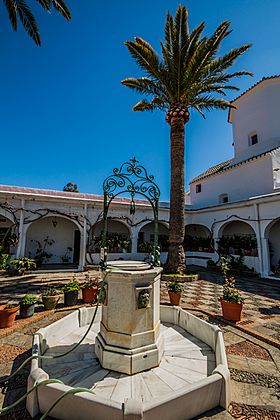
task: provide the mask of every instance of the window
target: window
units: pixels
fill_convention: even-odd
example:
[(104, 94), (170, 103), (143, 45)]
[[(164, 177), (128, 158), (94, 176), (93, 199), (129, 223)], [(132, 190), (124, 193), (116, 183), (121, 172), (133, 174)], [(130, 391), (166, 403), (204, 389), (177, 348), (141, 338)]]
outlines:
[(249, 138), (249, 146), (250, 146), (254, 145), (258, 143), (258, 135), (255, 133), (254, 133), (250, 135)]
[(219, 203), (221, 204), (228, 203), (229, 200), (228, 195), (227, 193), (222, 193), (224, 194), (220, 194), (219, 197)]
[(201, 191), (201, 184), (197, 184), (196, 187), (196, 193), (200, 193)]

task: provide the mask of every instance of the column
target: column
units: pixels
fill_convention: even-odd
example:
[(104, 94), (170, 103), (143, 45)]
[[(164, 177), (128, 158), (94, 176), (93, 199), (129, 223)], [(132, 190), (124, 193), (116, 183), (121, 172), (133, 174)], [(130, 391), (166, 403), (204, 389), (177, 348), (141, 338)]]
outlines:
[(83, 270), (86, 264), (86, 254), (87, 236), (87, 203), (85, 203), (84, 206), (84, 216), (83, 231), (81, 239), (81, 248), (80, 259), (79, 270)]
[(138, 239), (138, 229), (132, 228), (131, 231), (131, 251), (132, 255), (133, 253), (137, 253)]
[(24, 228), (24, 214), (25, 200), (23, 199), (22, 198), (21, 203), (20, 215), (19, 226), (18, 235), (19, 239), (16, 252), (16, 259), (23, 257), (24, 255), (23, 256), (25, 249), (25, 245), (26, 233), (25, 235), (23, 234)]

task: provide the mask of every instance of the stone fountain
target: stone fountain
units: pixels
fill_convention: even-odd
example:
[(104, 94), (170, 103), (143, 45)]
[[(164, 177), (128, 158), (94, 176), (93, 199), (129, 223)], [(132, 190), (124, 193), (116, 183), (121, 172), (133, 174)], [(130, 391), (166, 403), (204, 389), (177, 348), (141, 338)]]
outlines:
[[(27, 409), (33, 418), (40, 413), (45, 413), (57, 398), (73, 387), (83, 387), (93, 391), (95, 395), (85, 392), (64, 397), (51, 412), (51, 418), (70, 420), (89, 420), (93, 418), (97, 420), (119, 419), (134, 420), (138, 419), (153, 420), (161, 418), (167, 420), (183, 420), (190, 419), (212, 408), (219, 406), (226, 408), (230, 401), (230, 383), (222, 332), (218, 327), (210, 324), (177, 307), (160, 306), (160, 276), (161, 268), (154, 268), (145, 263), (129, 261), (111, 263), (106, 276), (106, 298), (103, 306), (98, 309), (97, 316), (86, 338), (73, 352), (59, 359), (41, 361), (36, 359), (32, 361), (31, 371), (28, 382), (29, 389), (36, 383), (49, 378), (62, 380), (63, 384), (53, 384), (43, 385), (27, 397)], [(46, 355), (62, 353), (70, 349), (85, 334), (94, 312), (94, 307), (84, 307), (45, 328), (41, 329), (34, 336), (33, 353)]]

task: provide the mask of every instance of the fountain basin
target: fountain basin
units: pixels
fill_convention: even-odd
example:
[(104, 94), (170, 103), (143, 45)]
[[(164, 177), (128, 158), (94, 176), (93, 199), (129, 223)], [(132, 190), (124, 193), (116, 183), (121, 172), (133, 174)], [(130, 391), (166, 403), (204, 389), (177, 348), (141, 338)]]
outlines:
[[(95, 340), (100, 328), (100, 321), (102, 317), (102, 308), (98, 309), (97, 317), (87, 337), (77, 349), (63, 358), (41, 362), (37, 360), (32, 361), (31, 370), (28, 382), (28, 390), (37, 382), (50, 378), (60, 379), (64, 384), (52, 384), (40, 386), (37, 391), (30, 394), (27, 400), (27, 408), (32, 417), (45, 412), (59, 396), (73, 387), (84, 387), (93, 391), (95, 396), (86, 392), (65, 397), (54, 409), (51, 414), (53, 418), (69, 420), (87, 420), (91, 419), (104, 420), (109, 418), (130, 420), (135, 419), (153, 420), (161, 418), (165, 420), (184, 420), (192, 418), (218, 406), (226, 408), (230, 401), (230, 379), (223, 339), (222, 332), (217, 326), (211, 325), (178, 307), (160, 306), (161, 333), (163, 340), (163, 353), (159, 366), (133, 375), (128, 375), (104, 368), (100, 365), (95, 353)], [(71, 348), (84, 334), (93, 315), (94, 308), (82, 308), (34, 334), (33, 354), (60, 354)]]

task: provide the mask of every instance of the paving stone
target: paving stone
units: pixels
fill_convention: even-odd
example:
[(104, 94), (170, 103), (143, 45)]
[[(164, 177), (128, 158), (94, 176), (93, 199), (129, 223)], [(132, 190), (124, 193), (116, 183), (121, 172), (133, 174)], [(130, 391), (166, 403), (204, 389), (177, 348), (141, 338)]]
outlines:
[(279, 401), (275, 392), (275, 390), (262, 387), (258, 385), (250, 384), (231, 381), (231, 385), (232, 399), (233, 401), (237, 401), (245, 404), (256, 405), (263, 408), (274, 411), (279, 411), (280, 407)]

